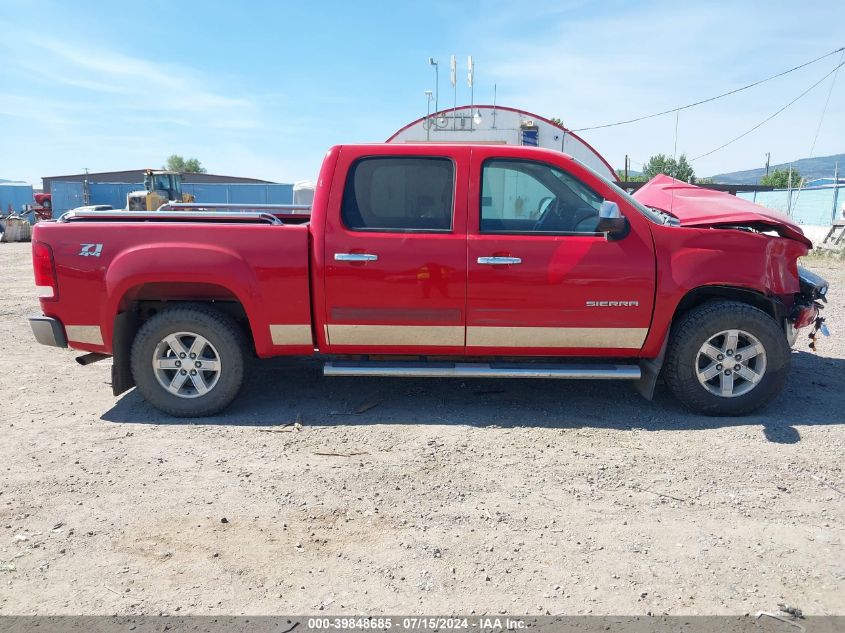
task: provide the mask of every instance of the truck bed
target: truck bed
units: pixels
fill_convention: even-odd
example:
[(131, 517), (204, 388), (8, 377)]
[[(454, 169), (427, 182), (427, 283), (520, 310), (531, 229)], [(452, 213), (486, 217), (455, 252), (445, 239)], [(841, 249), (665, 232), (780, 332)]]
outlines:
[(59, 319), (65, 326), (69, 342), (77, 349), (112, 353), (114, 316), (131, 312), (147, 302), (170, 302), (212, 297), (217, 302), (240, 303), (254, 338), (256, 354), (263, 357), (285, 354), (313, 354), (308, 267), (309, 224), (284, 223), (269, 213), (132, 212), (117, 211), (67, 214), (61, 221), (38, 223), (32, 240), (50, 244), (60, 284), (57, 299), (44, 301), (45, 315)]

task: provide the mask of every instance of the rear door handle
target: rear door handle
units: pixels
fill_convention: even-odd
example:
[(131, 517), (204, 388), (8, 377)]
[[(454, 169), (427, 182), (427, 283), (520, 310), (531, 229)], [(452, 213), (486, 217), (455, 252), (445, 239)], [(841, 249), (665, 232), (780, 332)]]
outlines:
[(500, 257), (494, 256), (492, 257), (478, 257), (477, 262), (478, 264), (489, 265), (512, 265), (521, 264), (522, 262), (521, 258), (515, 257)]
[(334, 261), (359, 262), (376, 261), (378, 260), (378, 256), (374, 254), (362, 253), (334, 253)]

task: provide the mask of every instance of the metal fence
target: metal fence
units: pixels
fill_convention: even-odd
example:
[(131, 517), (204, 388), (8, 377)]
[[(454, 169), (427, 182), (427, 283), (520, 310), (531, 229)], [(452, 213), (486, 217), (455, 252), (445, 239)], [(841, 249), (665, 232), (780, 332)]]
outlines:
[(806, 225), (830, 226), (835, 219), (841, 219), (845, 202), (845, 191), (839, 192), (844, 187), (822, 187), (797, 190), (779, 190), (755, 192), (738, 192), (737, 196), (788, 215), (799, 224)]

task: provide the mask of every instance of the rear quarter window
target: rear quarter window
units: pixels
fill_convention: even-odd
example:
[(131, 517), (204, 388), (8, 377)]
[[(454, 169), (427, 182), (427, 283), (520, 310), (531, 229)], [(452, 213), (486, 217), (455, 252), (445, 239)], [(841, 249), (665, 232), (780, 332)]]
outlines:
[(449, 232), (452, 228), (454, 179), (454, 162), (446, 158), (412, 157), (370, 157), (355, 161), (347, 176), (341, 211), (342, 223), (349, 229), (359, 231), (403, 232)]

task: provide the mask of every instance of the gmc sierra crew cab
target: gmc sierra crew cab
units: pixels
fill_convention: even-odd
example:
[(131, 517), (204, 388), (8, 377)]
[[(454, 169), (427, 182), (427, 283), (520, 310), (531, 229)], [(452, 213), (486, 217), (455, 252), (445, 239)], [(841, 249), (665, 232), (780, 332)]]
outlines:
[(156, 212), (72, 212), (35, 226), (32, 243), (35, 279), (43, 315), (29, 319), (38, 342), (85, 351), (83, 364), (111, 356), (114, 395), (136, 386), (152, 405), (174, 416), (205, 416), (221, 411), (237, 396), (247, 356), (320, 355), (328, 376), (487, 377), (630, 380), (649, 399), (659, 375), (685, 406), (712, 415), (743, 415), (769, 401), (784, 385), (798, 328), (821, 326), (827, 282), (796, 264), (812, 245), (790, 219), (732, 196), (658, 176), (633, 197), (566, 154), (536, 148), (492, 145), (339, 145), (329, 150), (322, 165), (310, 214), (282, 208), (235, 212), (220, 204), (211, 211), (177, 203)]

